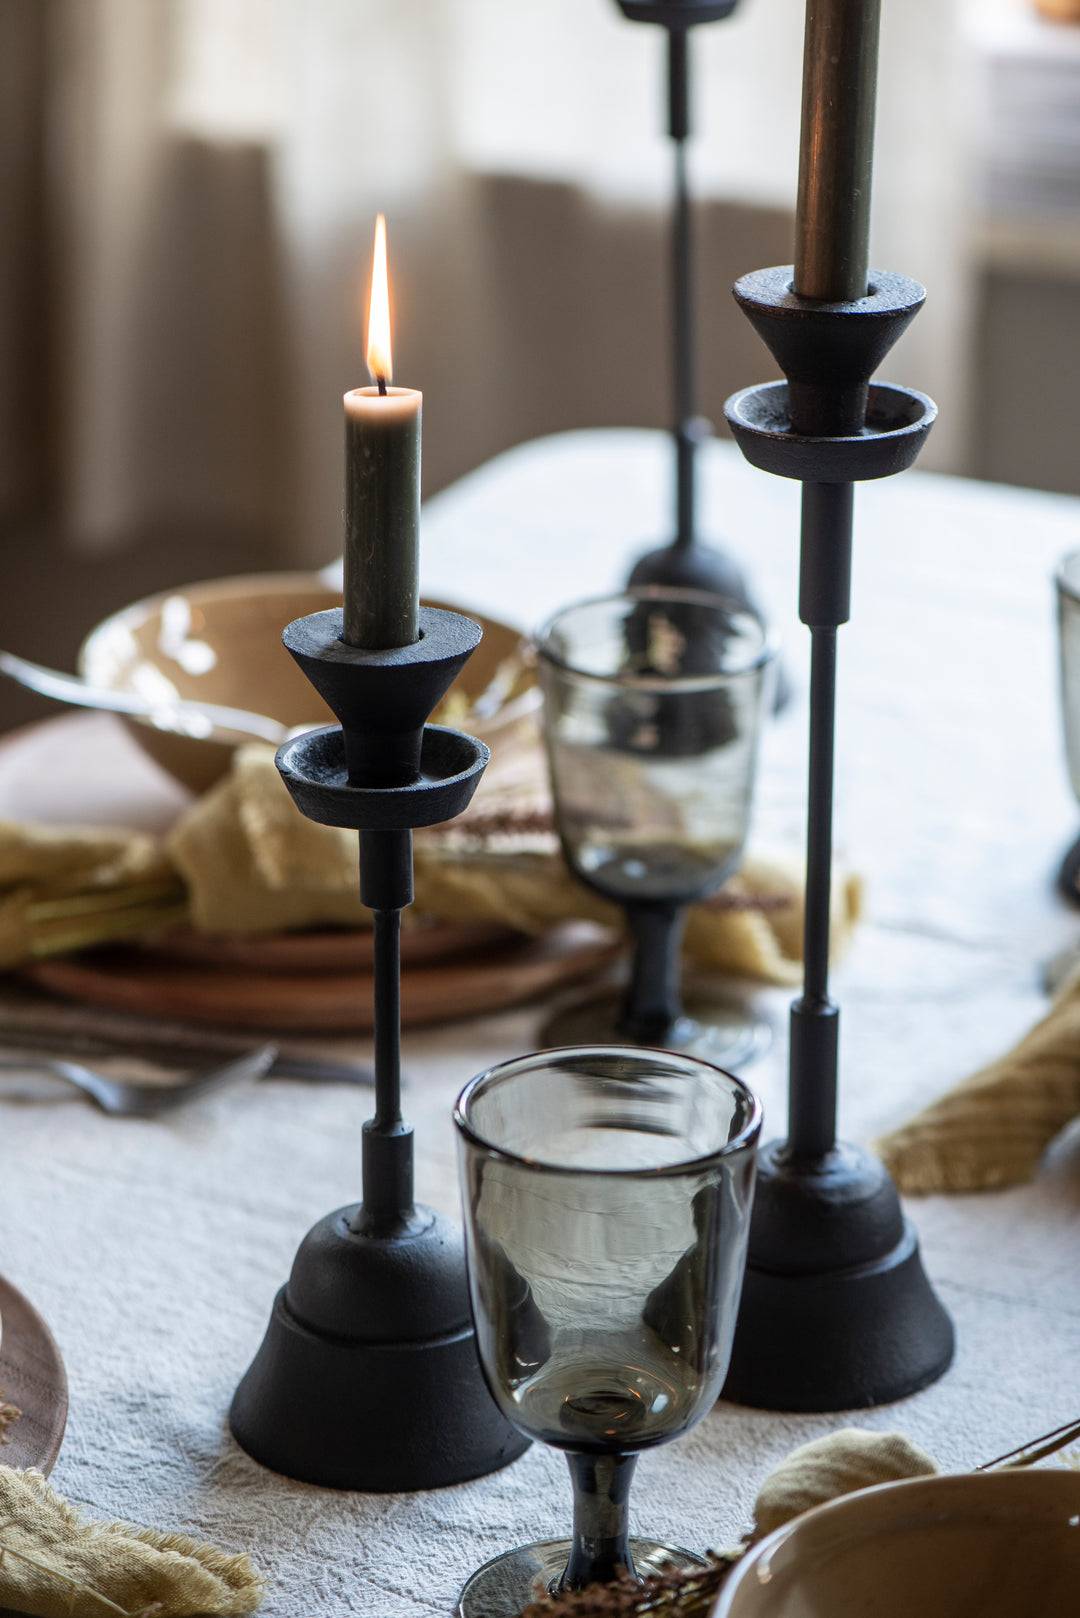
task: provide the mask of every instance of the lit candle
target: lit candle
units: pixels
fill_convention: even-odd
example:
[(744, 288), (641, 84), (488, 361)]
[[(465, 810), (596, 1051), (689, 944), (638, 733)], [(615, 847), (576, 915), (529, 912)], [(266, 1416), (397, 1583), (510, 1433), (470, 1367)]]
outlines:
[(390, 385), (392, 367), (385, 225), (382, 214), (377, 220), (368, 327), (367, 365), (374, 384), (345, 393), (345, 476), (344, 615), (343, 640), (354, 647), (375, 650), (414, 644), (419, 638), (418, 603), (419, 527), (422, 393)]
[(825, 301), (853, 301), (866, 296), (880, 0), (807, 0), (804, 49), (802, 119), (793, 286), (797, 294)]

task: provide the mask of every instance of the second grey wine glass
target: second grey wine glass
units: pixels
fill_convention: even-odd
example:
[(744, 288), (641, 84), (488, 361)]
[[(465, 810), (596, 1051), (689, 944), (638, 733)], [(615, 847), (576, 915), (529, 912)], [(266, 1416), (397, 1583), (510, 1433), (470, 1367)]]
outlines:
[(548, 1046), (611, 1038), (683, 1050), (727, 1067), (744, 1060), (767, 1043), (767, 1026), (714, 993), (702, 1007), (684, 1007), (681, 991), (681, 943), (687, 907), (720, 887), (738, 865), (748, 827), (759, 737), (775, 650), (773, 639), (756, 614), (722, 598), (697, 591), (649, 587), (569, 607), (553, 618), (538, 636), (546, 740), (557, 825), (567, 863), (583, 883), (624, 908), (635, 945), (630, 982), (622, 1001), (600, 998), (558, 1014), (541, 1035)]
[(567, 1452), (574, 1492), (574, 1538), (544, 1541), (504, 1553), (472, 1576), (460, 1601), (461, 1618), (512, 1618), (548, 1591), (611, 1580), (619, 1570), (650, 1572), (667, 1561), (689, 1566), (701, 1560), (679, 1548), (628, 1537), (628, 1492), (638, 1453), (677, 1437), (702, 1418), (717, 1398), (726, 1373), (741, 1290), (761, 1114), (757, 1100), (741, 1081), (699, 1060), (667, 1052), (598, 1046), (551, 1051), (505, 1063), (471, 1081), (456, 1107), (471, 1299), (481, 1365), (503, 1416), (528, 1436)]

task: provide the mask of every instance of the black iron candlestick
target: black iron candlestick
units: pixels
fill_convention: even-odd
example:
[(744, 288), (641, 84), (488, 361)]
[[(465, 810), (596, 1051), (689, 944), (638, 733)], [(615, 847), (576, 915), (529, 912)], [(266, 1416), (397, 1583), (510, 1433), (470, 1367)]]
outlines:
[(697, 529), (696, 466), (698, 448), (711, 434), (711, 424), (697, 413), (697, 344), (694, 299), (692, 212), (688, 183), (686, 145), (691, 131), (689, 37), (692, 26), (727, 18), (734, 10), (739, 0), (616, 0), (629, 20), (659, 24), (668, 31), (668, 129), (674, 152), (674, 199), (671, 224), (671, 293), (676, 515), (674, 540), (640, 558), (631, 572), (629, 586), (655, 585), (706, 590), (750, 606), (746, 583), (738, 566), (724, 551), (701, 544)]
[(799, 612), (811, 635), (810, 741), (803, 994), (791, 1009), (788, 1138), (762, 1149), (743, 1300), (725, 1394), (738, 1402), (769, 1408), (821, 1411), (880, 1404), (911, 1394), (940, 1376), (953, 1359), (954, 1331), (923, 1270), (914, 1228), (903, 1213), (895, 1187), (878, 1158), (836, 1140), (838, 1012), (828, 986), (837, 629), (850, 618), (853, 483), (897, 473), (913, 463), (937, 413), (926, 395), (868, 380), (921, 306), (925, 292), (915, 281), (866, 268), (877, 36), (877, 0), (808, 0), (796, 264), (744, 276), (735, 286), (736, 300), (771, 350), (788, 381), (746, 389), (728, 400), (725, 414), (740, 448), (753, 466), (803, 482)]
[(376, 1110), (362, 1132), (362, 1203), (332, 1212), (309, 1232), (297, 1253), (288, 1283), (278, 1294), (264, 1341), (233, 1399), (229, 1420), (236, 1439), (256, 1460), (292, 1478), (338, 1488), (399, 1492), (460, 1482), (496, 1469), (522, 1453), (528, 1442), (501, 1417), (482, 1378), (471, 1317), (460, 1228), (432, 1209), (413, 1203), (413, 1130), (402, 1118), (400, 1099), (400, 917), (413, 898), (412, 829), (453, 819), (468, 805), (490, 755), (482, 743), (455, 730), (424, 723), (482, 638), (478, 625), (458, 614), (421, 606), (418, 642), (384, 651), (360, 650), (342, 641), (342, 611), (321, 612), (296, 621), (285, 630), (284, 644), (341, 722), (288, 741), (278, 752), (278, 768), (298, 808), (316, 822), (359, 830), (361, 899), (373, 910)]

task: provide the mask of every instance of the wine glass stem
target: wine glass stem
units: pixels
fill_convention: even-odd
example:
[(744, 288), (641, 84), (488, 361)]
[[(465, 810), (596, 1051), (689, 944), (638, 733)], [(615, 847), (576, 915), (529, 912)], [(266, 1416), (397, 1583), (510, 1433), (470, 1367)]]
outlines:
[(636, 1577), (629, 1542), (628, 1503), (630, 1486), (637, 1459), (637, 1454), (604, 1455), (568, 1453), (574, 1500), (573, 1548), (559, 1588), (575, 1590), (592, 1583), (612, 1582), (623, 1570)]
[(618, 1031), (636, 1044), (663, 1046), (683, 1013), (680, 988), (682, 939), (685, 926), (686, 906), (678, 904), (652, 901), (627, 903), (625, 907), (634, 943), (634, 953), (630, 982), (618, 1025)]

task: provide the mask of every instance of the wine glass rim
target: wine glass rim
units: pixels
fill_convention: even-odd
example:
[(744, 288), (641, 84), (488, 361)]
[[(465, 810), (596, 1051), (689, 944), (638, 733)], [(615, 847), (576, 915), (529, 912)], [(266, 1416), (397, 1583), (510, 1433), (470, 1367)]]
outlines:
[[(523, 1166), (532, 1172), (579, 1177), (586, 1174), (633, 1180), (653, 1181), (658, 1178), (677, 1177), (706, 1168), (753, 1145), (762, 1126), (763, 1107), (756, 1093), (739, 1077), (701, 1058), (652, 1047), (599, 1044), (564, 1046), (511, 1058), (487, 1068), (466, 1083), (455, 1102), (453, 1120), (458, 1131), (470, 1144), (503, 1161)], [(671, 1164), (629, 1168), (599, 1166), (583, 1168), (579, 1165), (542, 1162), (490, 1141), (476, 1129), (465, 1113), (475, 1090), (487, 1080), (527, 1062), (564, 1056), (570, 1051), (583, 1058), (615, 1053), (687, 1063), (719, 1075), (740, 1092), (749, 1103), (749, 1116), (738, 1134), (715, 1150)]]
[[(589, 597), (564, 605), (546, 619), (533, 635), (533, 646), (538, 657), (580, 678), (611, 686), (616, 685), (642, 690), (654, 689), (672, 692), (714, 689), (732, 680), (741, 678), (770, 663), (779, 651), (779, 641), (775, 630), (753, 607), (722, 594), (684, 587), (643, 585)], [(655, 675), (641, 675), (630, 672), (597, 673), (555, 653), (548, 642), (558, 621), (575, 611), (624, 601), (629, 603), (655, 601), (719, 609), (731, 615), (747, 618), (757, 625), (762, 639), (755, 653), (737, 666), (711, 673), (698, 673), (669, 678)]]

